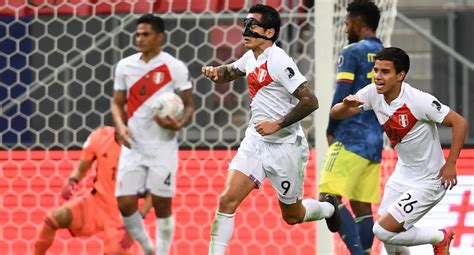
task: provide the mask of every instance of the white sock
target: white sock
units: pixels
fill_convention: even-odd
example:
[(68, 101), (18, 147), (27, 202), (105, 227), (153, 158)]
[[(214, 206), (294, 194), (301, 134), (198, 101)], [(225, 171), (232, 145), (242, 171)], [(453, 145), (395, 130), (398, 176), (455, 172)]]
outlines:
[(444, 239), (444, 233), (440, 230), (429, 228), (422, 228), (412, 227), (405, 231), (398, 233), (387, 231), (376, 222), (373, 229), (375, 234), (379, 240), (389, 244), (403, 246), (412, 246), (426, 244), (436, 244), (440, 242)]
[(391, 245), (391, 244), (384, 243), (384, 246), (386, 251), (388, 255), (409, 255), (411, 254), (409, 248), (404, 246)]
[(235, 214), (229, 214), (218, 212), (216, 212), (215, 218), (212, 224), (211, 229), (211, 238), (209, 250), (209, 255), (224, 255), (226, 250), (227, 245), (232, 235), (234, 226), (234, 219)]
[(135, 213), (130, 216), (126, 217), (122, 216), (123, 221), (125, 226), (126, 227), (128, 232), (133, 238), (139, 242), (141, 246), (145, 253), (150, 252), (154, 249), (153, 244), (147, 233), (144, 226), (141, 214), (137, 211)]
[(306, 222), (311, 221), (315, 221), (320, 220), (324, 218), (328, 218), (332, 216), (334, 212), (334, 206), (331, 204), (327, 202), (320, 202), (314, 199), (303, 199), (302, 204), (305, 207), (306, 211), (303, 221)]
[(174, 232), (174, 218), (172, 215), (166, 218), (157, 218), (156, 223), (156, 255), (168, 255), (170, 250), (171, 242)]

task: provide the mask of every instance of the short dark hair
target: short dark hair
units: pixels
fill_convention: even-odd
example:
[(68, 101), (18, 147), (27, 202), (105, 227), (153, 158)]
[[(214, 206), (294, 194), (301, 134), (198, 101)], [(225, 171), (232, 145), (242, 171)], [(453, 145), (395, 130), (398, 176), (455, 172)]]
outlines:
[(403, 72), (408, 73), (410, 66), (410, 60), (408, 54), (403, 50), (399, 48), (395, 47), (387, 47), (382, 50), (376, 54), (375, 59), (376, 60), (384, 60), (393, 62), (393, 64), (397, 73)]
[(264, 25), (264, 28), (268, 29), (272, 28), (275, 29), (275, 35), (271, 38), (274, 43), (278, 38), (279, 33), (281, 24), (281, 21), (279, 13), (272, 7), (267, 5), (259, 4), (255, 4), (257, 5), (253, 5), (249, 10), (249, 13), (258, 13), (262, 15), (261, 23)]
[(378, 7), (372, 2), (367, 0), (354, 0), (354, 1), (350, 3), (346, 9), (350, 16), (352, 17), (356, 17), (360, 16), (366, 25), (372, 29), (375, 32), (378, 27), (379, 22), (380, 18), (380, 11)]
[(146, 14), (142, 16), (137, 20), (137, 25), (144, 23), (149, 24), (150, 24), (155, 31), (163, 33), (165, 31), (165, 27), (163, 19), (157, 16), (155, 16), (152, 14)]

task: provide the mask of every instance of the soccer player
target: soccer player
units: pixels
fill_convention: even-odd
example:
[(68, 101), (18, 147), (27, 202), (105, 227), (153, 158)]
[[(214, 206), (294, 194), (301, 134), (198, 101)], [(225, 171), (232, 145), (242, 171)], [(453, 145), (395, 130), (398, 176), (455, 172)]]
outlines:
[[(380, 165), (383, 141), (383, 131), (378, 122), (374, 112), (370, 110), (358, 114), (340, 121), (330, 118), (326, 133), (328, 142), (330, 146), (322, 170), (319, 184), (320, 194), (320, 200), (323, 200), (326, 194), (335, 194), (340, 200), (342, 196), (349, 200), (355, 219), (347, 208), (341, 203), (340, 208), (341, 218), (344, 223), (338, 232), (352, 255), (370, 254), (374, 236), (372, 231), (373, 221), (371, 203), (378, 203), (380, 198)], [(339, 57), (336, 88), (332, 103), (332, 106), (340, 102), (347, 96), (356, 92), (372, 82), (373, 75), (374, 55), (383, 49), (382, 42), (375, 36), (380, 17), (380, 11), (374, 3), (366, 0), (355, 0), (348, 5), (345, 23), (348, 40), (350, 44), (343, 49)]]
[[(435, 255), (444, 255), (449, 254), (449, 246), (454, 234), (450, 228), (436, 229), (415, 227), (414, 224), (419, 220), (444, 197), (447, 189), (451, 189), (457, 184), (456, 173), (456, 162), (463, 146), (467, 131), (467, 121), (457, 113), (438, 101), (435, 97), (412, 87), (404, 81), (409, 69), (410, 62), (409, 57), (402, 49), (392, 47), (381, 50), (375, 57), (375, 83), (368, 85), (354, 95), (350, 95), (331, 109), (331, 117), (339, 120), (363, 111), (372, 110), (376, 113), (377, 118), (398, 154), (398, 160), (395, 169), (386, 184), (379, 212), (380, 216), (374, 225), (373, 230), (375, 236), (383, 242), (388, 254), (409, 254), (408, 246), (427, 244), (433, 245)], [(452, 138), (450, 152), (446, 160), (444, 159), (437, 129), (436, 122), (452, 128)]]
[[(169, 54), (161, 50), (165, 30), (164, 21), (159, 17), (149, 14), (140, 17), (137, 22), (136, 33), (136, 42), (139, 52), (121, 60), (116, 67), (112, 108), (113, 117), (120, 140), (124, 145), (121, 152), (117, 180), (116, 194), (120, 210), (126, 227), (131, 236), (138, 241), (146, 254), (154, 254), (155, 247), (149, 237), (137, 208), (137, 200), (142, 193), (150, 191), (152, 197), (152, 202), (156, 216), (156, 254), (161, 255), (168, 254), (174, 230), (174, 220), (172, 214), (172, 198), (175, 192), (175, 182), (178, 160), (178, 150), (177, 131), (183, 127), (192, 116), (194, 109), (192, 86), (187, 68), (183, 63)], [(152, 111), (153, 103), (160, 94), (166, 92), (176, 92), (184, 101), (184, 116), (178, 120), (169, 117), (161, 118)]]
[[(82, 154), (79, 162), (71, 174), (66, 185), (62, 189), (62, 197), (67, 200), (71, 198), (79, 182), (84, 178), (94, 162), (96, 162), (96, 176), (93, 189), (85, 194), (67, 202), (67, 203), (51, 212), (48, 213), (44, 222), (41, 226), (39, 234), (35, 246), (34, 255), (45, 254), (54, 241), (55, 234), (57, 229), (68, 228), (71, 234), (75, 237), (91, 236), (103, 231), (104, 233), (104, 254), (136, 254), (137, 248), (133, 245), (133, 241), (125, 230), (114, 194), (116, 174), (120, 150), (120, 146), (115, 136), (115, 129), (112, 127), (101, 127), (91, 133), (88, 138), (83, 147)], [(148, 212), (149, 206), (144, 206), (142, 209), (142, 216)], [(151, 201), (144, 204), (151, 204)]]
[(274, 43), (278, 37), (281, 22), (279, 13), (271, 6), (256, 4), (250, 8), (248, 15), (244, 20), (244, 44), (248, 51), (234, 63), (216, 67), (208, 66), (202, 67), (202, 74), (216, 83), (232, 81), (239, 77), (246, 76), (251, 100), (251, 118), (243, 140), (237, 153), (230, 164), (224, 191), (220, 196), (218, 208), (211, 230), (209, 254), (223, 255), (233, 232), (235, 210), (252, 190), (260, 187), (263, 181), (268, 178), (277, 193), (282, 216), (286, 223), (292, 225), (304, 222), (326, 219), (329, 229), (334, 232), (341, 226), (335, 196), (327, 196), (325, 202), (320, 202), (315, 199), (303, 199), (303, 185), (308, 155), (308, 145), (299, 121), (318, 109), (318, 101), (306, 79), (300, 72), (293, 60), (280, 48)]

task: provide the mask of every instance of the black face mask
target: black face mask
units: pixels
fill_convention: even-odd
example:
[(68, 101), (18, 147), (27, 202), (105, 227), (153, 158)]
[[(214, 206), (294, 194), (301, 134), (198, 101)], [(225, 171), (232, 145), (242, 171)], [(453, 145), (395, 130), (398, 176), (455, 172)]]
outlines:
[(272, 40), (272, 38), (269, 38), (259, 34), (258, 33), (251, 30), (250, 28), (253, 24), (254, 25), (267, 29), (269, 29), (263, 25), (264, 24), (254, 18), (245, 18), (244, 21), (244, 30), (242, 34), (243, 36), (248, 37), (259, 38), (267, 40)]

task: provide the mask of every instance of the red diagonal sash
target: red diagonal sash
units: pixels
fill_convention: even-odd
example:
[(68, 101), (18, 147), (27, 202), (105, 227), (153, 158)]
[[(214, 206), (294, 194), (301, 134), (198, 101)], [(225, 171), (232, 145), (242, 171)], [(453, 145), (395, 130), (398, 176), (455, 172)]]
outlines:
[(396, 145), (401, 142), (401, 141), (414, 126), (416, 124), (417, 120), (405, 103), (404, 105), (396, 110), (393, 114), (383, 125), (384, 130), (390, 140), (392, 147)]
[(273, 81), (269, 74), (267, 66), (267, 62), (264, 63), (264, 64), (258, 67), (252, 72), (247, 76), (247, 83), (249, 91), (250, 97), (252, 99), (253, 99), (257, 92), (263, 87), (268, 85)]
[(163, 64), (148, 72), (142, 77), (133, 84), (129, 91), (128, 100), (128, 118), (131, 118), (134, 112), (151, 96), (157, 91), (167, 84), (171, 81), (171, 77), (170, 72), (167, 66)]

